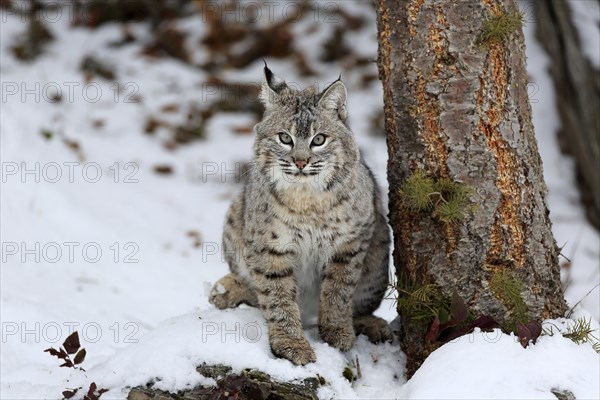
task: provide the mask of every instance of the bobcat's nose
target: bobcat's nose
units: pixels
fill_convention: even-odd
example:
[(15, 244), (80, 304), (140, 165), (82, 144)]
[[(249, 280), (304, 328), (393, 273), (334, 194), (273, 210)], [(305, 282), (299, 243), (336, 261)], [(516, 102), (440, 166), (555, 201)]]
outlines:
[(298, 168), (298, 169), (303, 170), (306, 166), (308, 162), (308, 160), (294, 160), (295, 164)]

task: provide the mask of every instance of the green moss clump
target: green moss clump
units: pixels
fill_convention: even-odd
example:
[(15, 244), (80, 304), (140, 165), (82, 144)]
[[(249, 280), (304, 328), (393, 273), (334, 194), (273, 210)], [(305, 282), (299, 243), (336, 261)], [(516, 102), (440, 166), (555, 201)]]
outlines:
[(320, 375), (318, 373), (317, 375), (318, 383), (322, 386), (326, 385), (327, 383), (326, 379)]
[(568, 328), (566, 332), (561, 335), (566, 338), (571, 339), (575, 344), (590, 343), (594, 350), (598, 353), (600, 353), (600, 342), (598, 338), (592, 334), (596, 331), (591, 326), (591, 318), (587, 320), (585, 318), (581, 318), (576, 321), (574, 325)]
[(351, 368), (349, 367), (345, 367), (343, 371), (343, 375), (345, 379), (346, 379), (351, 383), (355, 382), (354, 381), (354, 374)]
[(402, 206), (406, 209), (413, 212), (430, 211), (437, 220), (446, 224), (455, 224), (465, 219), (466, 216), (472, 209), (469, 204), (469, 198), (472, 192), (472, 188), (464, 183), (456, 182), (448, 178), (443, 178), (435, 179), (427, 175), (421, 170), (417, 170), (414, 174), (409, 177), (403, 184), (399, 190)]
[(481, 32), (478, 38), (478, 43), (481, 44), (487, 45), (500, 42), (507, 38), (512, 33), (522, 28), (524, 19), (523, 14), (519, 11), (515, 11), (513, 12), (504, 12), (499, 15), (496, 15), (484, 21)]
[(509, 314), (506, 322), (505, 331), (509, 332), (515, 330), (517, 322), (526, 323), (528, 320), (528, 315), (529, 309), (522, 297), (524, 289), (523, 283), (520, 279), (513, 277), (504, 269), (493, 274), (490, 285), (492, 291), (502, 302), (507, 309)]
[(597, 330), (591, 327), (591, 317), (589, 320), (583, 317), (576, 320), (574, 324), (566, 327), (567, 328), (557, 326), (553, 323), (548, 323), (549, 327), (544, 327), (542, 335), (554, 336), (555, 332), (553, 328), (564, 337), (571, 340), (578, 345), (584, 343), (590, 343), (596, 352), (600, 354), (600, 339), (593, 333)]
[(408, 208), (415, 211), (428, 210), (434, 205), (430, 194), (437, 192), (435, 182), (432, 178), (426, 176), (423, 171), (417, 170), (414, 174), (407, 179), (401, 188), (400, 191), (404, 205)]
[(441, 322), (445, 322), (449, 319), (450, 309), (450, 300), (444, 296), (438, 286), (432, 284), (418, 285), (406, 276), (401, 275), (398, 280), (396, 286), (399, 296), (397, 300), (397, 310), (399, 314), (409, 317), (414, 322), (429, 326), (437, 316)]
[(47, 129), (41, 129), (40, 134), (47, 140), (51, 140), (53, 136), (53, 132)]

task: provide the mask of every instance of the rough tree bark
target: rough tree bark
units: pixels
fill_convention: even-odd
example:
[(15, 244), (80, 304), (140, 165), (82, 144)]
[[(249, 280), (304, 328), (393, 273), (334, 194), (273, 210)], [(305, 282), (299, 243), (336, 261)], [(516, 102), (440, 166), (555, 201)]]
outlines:
[(572, 154), (576, 161), (582, 201), (585, 206), (590, 221), (600, 230), (600, 177), (598, 173), (600, 156), (600, 81), (600, 70), (594, 68), (584, 54), (578, 33), (574, 26), (570, 8), (566, 1), (535, 1), (536, 35), (551, 58), (550, 70), (557, 94), (556, 101), (562, 125), (559, 135), (563, 151)]
[[(379, 55), (379, 71), (384, 90), (385, 120), (389, 152), (388, 177), (390, 188), (390, 221), (394, 234), (394, 261), (398, 277), (405, 276), (418, 284), (436, 284), (447, 297), (456, 290), (474, 315), (489, 315), (501, 324), (506, 322), (511, 312), (489, 287), (493, 276), (501, 270), (523, 283), (522, 296), (530, 318), (539, 320), (562, 315), (566, 308), (560, 283), (557, 248), (551, 230), (541, 163), (534, 134), (528, 97), (523, 34), (520, 26), (497, 41), (479, 43), (485, 19), (517, 11), (515, 0), (377, 0)], [(453, 225), (442, 224), (430, 213), (412, 212), (403, 207), (398, 188), (417, 170), (422, 170), (431, 176), (465, 183), (471, 187), (470, 201), (474, 204), (463, 221)], [(427, 328), (402, 315), (401, 343), (408, 360), (408, 374), (412, 375), (425, 358), (436, 346), (425, 339)]]

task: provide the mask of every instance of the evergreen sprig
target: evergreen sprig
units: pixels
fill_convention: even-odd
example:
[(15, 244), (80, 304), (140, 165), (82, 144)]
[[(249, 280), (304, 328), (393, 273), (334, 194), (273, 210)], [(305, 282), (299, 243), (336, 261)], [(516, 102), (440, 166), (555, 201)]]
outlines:
[(591, 328), (591, 319), (579, 318), (581, 319), (576, 320), (574, 325), (568, 327), (566, 332), (562, 336), (571, 339), (574, 343), (579, 344), (586, 343), (590, 343), (596, 352), (600, 353), (600, 343), (599, 338), (592, 334), (596, 330)]
[(437, 190), (435, 182), (432, 178), (426, 176), (423, 171), (417, 170), (414, 174), (407, 179), (400, 190), (401, 195), (403, 199), (403, 204), (408, 208), (415, 211), (430, 210), (434, 205), (431, 195), (438, 191)]
[[(577, 344), (590, 343), (596, 352), (600, 354), (600, 339), (593, 334), (596, 330), (591, 327), (591, 319), (582, 318), (576, 320), (574, 324), (562, 330), (554, 324), (552, 324), (562, 336), (571, 340)], [(554, 336), (554, 331), (551, 327), (550, 329), (544, 328), (543, 334), (549, 336)]]
[(487, 45), (500, 42), (505, 39), (508, 38), (511, 33), (521, 29), (523, 25), (524, 17), (521, 11), (515, 11), (513, 12), (504, 12), (498, 15), (495, 15), (483, 22), (482, 29), (478, 39), (478, 43)]
[(396, 285), (398, 293), (397, 306), (399, 314), (408, 316), (413, 320), (422, 322), (428, 324), (435, 318), (440, 316), (440, 314), (448, 316), (450, 307), (450, 301), (444, 297), (442, 293), (436, 285), (432, 284), (419, 285), (412, 281), (408, 276), (401, 274)]
[(449, 225), (458, 223), (466, 218), (467, 214), (473, 209), (469, 204), (469, 198), (472, 192), (472, 188), (464, 183), (456, 182), (446, 177), (437, 179), (427, 176), (423, 170), (417, 170), (414, 174), (407, 178), (399, 190), (402, 206), (409, 211), (416, 212), (429, 211), (439, 221)]
[(522, 298), (522, 294), (524, 290), (523, 282), (517, 278), (511, 276), (509, 272), (504, 269), (493, 274), (490, 284), (490, 288), (497, 297), (501, 299), (508, 312), (506, 331), (513, 331), (517, 323), (524, 323), (528, 322), (528, 316), (529, 308)]

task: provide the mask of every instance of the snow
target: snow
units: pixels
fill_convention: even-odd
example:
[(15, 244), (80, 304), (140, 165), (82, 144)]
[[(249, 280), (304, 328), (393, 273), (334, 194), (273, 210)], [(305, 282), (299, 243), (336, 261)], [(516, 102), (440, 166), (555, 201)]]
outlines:
[[(31, 65), (17, 62), (8, 47), (26, 27), (20, 17), (2, 14), (0, 29), (0, 77), (2, 88), (0, 119), (2, 266), (0, 270), (0, 318), (2, 322), (0, 399), (58, 398), (63, 389), (88, 385), (92, 381), (111, 390), (102, 398), (125, 398), (130, 387), (153, 381), (157, 388), (173, 391), (215, 382), (199, 375), (194, 368), (202, 363), (231, 365), (236, 370), (256, 367), (278, 379), (295, 380), (319, 374), (329, 383), (318, 391), (320, 398), (553, 398), (548, 389), (556, 387), (573, 391), (577, 398), (600, 398), (597, 354), (586, 344), (578, 346), (558, 334), (541, 337), (536, 345), (523, 349), (513, 336), (475, 333), (437, 349), (408, 383), (404, 379), (405, 357), (397, 343), (374, 345), (361, 336), (351, 351), (343, 353), (322, 342), (313, 330), (306, 334), (319, 360), (302, 368), (272, 356), (263, 319), (258, 310), (248, 307), (219, 311), (207, 303), (211, 286), (228, 271), (219, 251), (222, 224), (229, 201), (241, 188), (234, 175), (251, 156), (252, 135), (234, 134), (234, 128), (252, 125), (252, 116), (245, 114), (220, 114), (209, 120), (207, 138), (168, 152), (162, 144), (168, 133), (160, 127), (154, 137), (143, 134), (144, 121), (151, 115), (171, 123), (183, 123), (191, 103), (201, 104), (222, 94), (205, 84), (207, 73), (171, 59), (149, 60), (139, 56), (139, 42), (114, 49), (106, 45), (121, 38), (121, 27), (109, 23), (95, 30), (70, 27), (67, 15), (49, 24), (55, 37), (44, 56)], [(559, 153), (555, 135), (558, 125), (552, 87), (546, 69), (549, 61), (526, 28), (535, 127), (549, 190), (549, 202), (555, 237), (572, 264), (562, 278), (570, 282), (565, 297), (571, 306), (582, 300), (572, 317), (586, 316), (598, 328), (600, 296), (598, 288), (600, 261), (598, 233), (587, 222), (578, 200), (572, 161)], [(386, 140), (369, 134), (371, 117), (382, 108), (382, 90), (378, 82), (359, 89), (361, 71), (318, 62), (318, 46), (334, 30), (324, 2), (319, 16), (299, 21), (293, 28), (319, 74), (319, 84), (334, 81), (341, 71), (349, 87), (349, 115), (359, 146), (385, 192)], [(59, 344), (76, 329), (86, 350), (85, 373), (57, 367), (60, 363), (42, 350)], [(126, 89), (116, 94), (114, 83), (97, 78), (87, 85), (77, 65), (87, 53), (117, 67), (117, 80)], [(370, 22), (359, 32), (352, 33), (352, 43), (364, 57), (376, 58), (376, 26)], [(257, 61), (242, 71), (225, 70), (222, 76), (228, 80), (259, 82), (262, 63)], [(293, 63), (286, 60), (268, 60), (272, 70), (301, 85), (315, 83), (295, 76)], [(358, 357), (363, 377), (351, 385), (341, 374)], [(180, 24), (195, 33), (188, 40), (197, 42), (203, 31), (202, 18), (195, 16)], [(364, 14), (371, 22), (376, 18), (369, 5), (347, 2), (348, 12)], [(392, 300), (386, 300), (376, 314), (390, 321), (396, 316)], [(131, 24), (131, 31), (143, 41), (150, 39), (144, 24)], [(156, 165), (171, 165), (174, 174), (163, 176), (152, 171)], [(49, 93), (58, 88), (62, 91), (62, 102), (49, 102)], [(63, 138), (79, 142), (80, 154), (63, 143)], [(181, 104), (179, 112), (162, 112), (163, 105)], [(193, 59), (203, 63), (208, 55), (198, 50)], [(54, 135), (47, 141), (39, 132), (44, 128)], [(307, 33), (312, 22), (322, 22), (312, 34)], [(363, 70), (376, 75), (374, 63)]]
[[(579, 194), (576, 184), (574, 160), (561, 154), (556, 137), (556, 133), (560, 126), (559, 116), (555, 107), (555, 95), (548, 69), (550, 60), (534, 37), (535, 23), (529, 23), (524, 26), (527, 46), (526, 53), (528, 65), (528, 72), (531, 77), (529, 88), (534, 126), (539, 149), (543, 162), (545, 182), (548, 188), (548, 201), (555, 239), (564, 257), (561, 263), (564, 267), (570, 259), (570, 267), (562, 270), (563, 282), (568, 283), (565, 298), (572, 307), (580, 300), (583, 307), (592, 313), (595, 319), (599, 319), (600, 307), (600, 235), (587, 220), (584, 211), (580, 205)], [(584, 296), (591, 290), (590, 296)]]
[(583, 50), (591, 63), (596, 69), (600, 69), (600, 5), (597, 1), (585, 0), (570, 0), (566, 2), (570, 7), (572, 15), (571, 17), (578, 32), (579, 39)]
[[(579, 346), (559, 335), (540, 337), (535, 345), (524, 349), (513, 335), (507, 335), (498, 330), (491, 332), (482, 332), (477, 329), (473, 333), (459, 338), (443, 346), (431, 354), (414, 376), (402, 389), (399, 398), (422, 399), (442, 398), (447, 399), (547, 399), (555, 398), (550, 389), (570, 390), (577, 399), (591, 399), (598, 398), (598, 378), (600, 371), (598, 357), (589, 344)], [(587, 366), (588, 370), (582, 374), (581, 365)]]
[[(244, 368), (257, 368), (279, 380), (299, 380), (319, 374), (332, 385), (321, 389), (321, 395), (327, 398), (333, 395), (348, 398), (375, 398), (384, 396), (392, 389), (398, 391), (403, 383), (402, 372), (404, 357), (397, 345), (387, 344), (376, 346), (361, 337), (352, 351), (344, 354), (317, 339), (315, 332), (309, 332), (308, 337), (317, 354), (318, 361), (305, 367), (293, 366), (286, 360), (276, 358), (270, 353), (266, 325), (258, 309), (243, 306), (237, 309), (221, 311), (205, 310), (167, 320), (141, 339), (137, 345), (128, 347), (94, 369), (97, 379), (109, 387), (131, 387), (145, 384), (149, 377), (155, 377), (155, 388), (168, 390), (189, 387), (202, 382), (195, 368), (203, 363), (228, 365), (238, 371)], [(353, 389), (348, 381), (340, 377), (340, 373), (357, 356), (366, 384), (357, 384)]]

